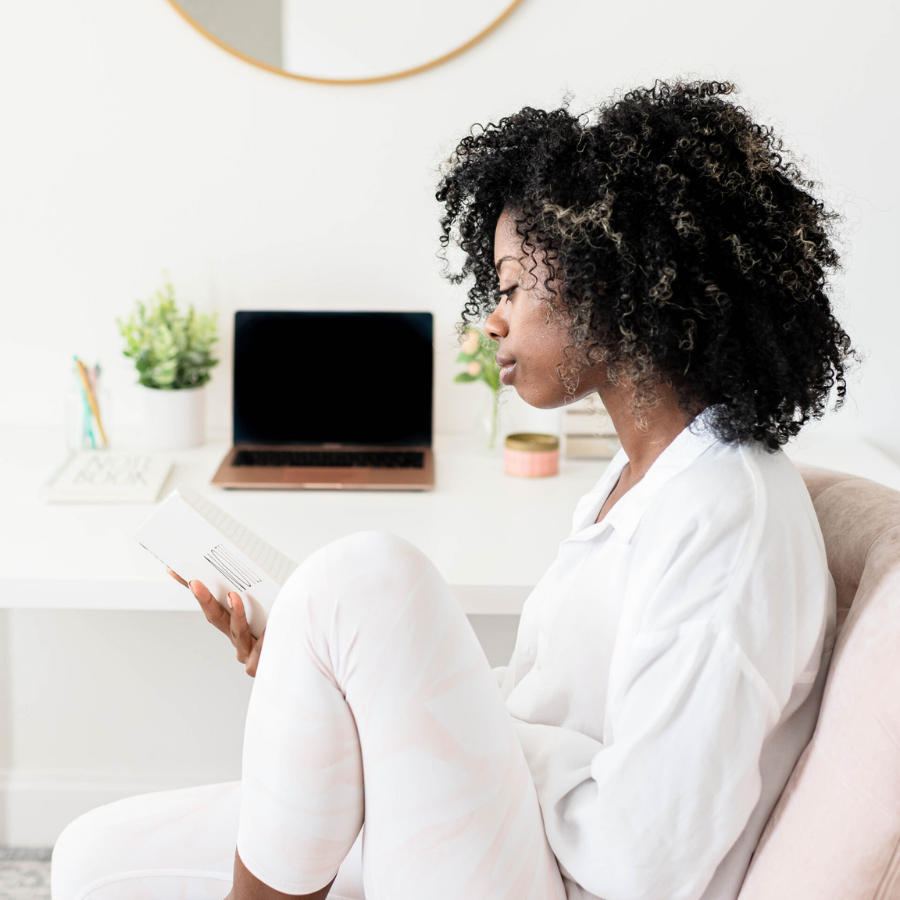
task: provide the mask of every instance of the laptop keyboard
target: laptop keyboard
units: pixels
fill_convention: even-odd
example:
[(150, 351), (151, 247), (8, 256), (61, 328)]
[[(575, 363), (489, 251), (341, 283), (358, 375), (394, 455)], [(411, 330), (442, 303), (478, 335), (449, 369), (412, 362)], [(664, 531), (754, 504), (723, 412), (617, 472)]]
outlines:
[(238, 450), (232, 464), (238, 466), (294, 467), (352, 467), (406, 469), (420, 469), (424, 467), (424, 453), (419, 451), (398, 451), (306, 450), (289, 451), (281, 450)]

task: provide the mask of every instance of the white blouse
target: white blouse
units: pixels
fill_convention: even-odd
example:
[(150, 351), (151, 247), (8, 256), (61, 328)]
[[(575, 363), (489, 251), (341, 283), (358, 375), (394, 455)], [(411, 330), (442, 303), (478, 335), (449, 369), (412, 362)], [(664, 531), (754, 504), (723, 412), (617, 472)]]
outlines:
[(617, 502), (598, 525), (594, 521), (628, 460), (621, 450), (593, 490), (577, 506), (571, 535), (561, 543), (557, 558), (525, 603), (510, 666), (495, 670), (536, 784), (548, 839), (566, 882), (569, 900), (734, 900), (764, 824), (814, 727), (834, 635), (835, 596), (818, 521), (801, 476), (781, 450), (771, 454), (757, 445), (725, 445), (705, 430), (703, 415), (665, 449), (642, 479)]

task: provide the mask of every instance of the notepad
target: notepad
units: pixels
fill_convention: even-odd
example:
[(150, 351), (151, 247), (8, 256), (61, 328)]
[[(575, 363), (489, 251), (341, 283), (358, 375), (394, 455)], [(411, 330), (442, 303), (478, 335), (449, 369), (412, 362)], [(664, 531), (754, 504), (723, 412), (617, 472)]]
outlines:
[(258, 638), (262, 633), (276, 596), (298, 564), (270, 545), (207, 499), (186, 485), (181, 485), (169, 495), (135, 533), (135, 537), (142, 546), (186, 581), (195, 579), (203, 582), (223, 607), (227, 609), (227, 592), (236, 590), (243, 598), (251, 633)]
[(156, 502), (174, 462), (173, 456), (129, 450), (89, 450), (73, 454), (43, 489), (43, 498), (50, 502), (79, 503), (152, 503)]

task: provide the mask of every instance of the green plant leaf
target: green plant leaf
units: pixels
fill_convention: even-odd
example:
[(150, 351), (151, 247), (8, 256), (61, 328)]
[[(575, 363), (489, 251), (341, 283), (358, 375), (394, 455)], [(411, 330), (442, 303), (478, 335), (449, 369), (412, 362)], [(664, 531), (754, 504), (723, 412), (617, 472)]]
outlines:
[(128, 317), (120, 317), (115, 319), (125, 343), (124, 355), (135, 360), (139, 383), (149, 387), (164, 389), (178, 389), (197, 386), (210, 380), (209, 370), (220, 362), (210, 353), (210, 348), (217, 340), (217, 315), (198, 314), (191, 304), (183, 315), (178, 309), (173, 285), (168, 279), (149, 302), (135, 301), (135, 308)]

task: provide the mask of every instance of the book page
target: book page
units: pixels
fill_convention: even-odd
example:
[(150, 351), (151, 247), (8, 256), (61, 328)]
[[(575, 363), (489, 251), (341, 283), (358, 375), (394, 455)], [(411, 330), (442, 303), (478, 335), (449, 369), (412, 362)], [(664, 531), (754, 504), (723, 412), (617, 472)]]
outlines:
[(274, 548), (200, 494), (185, 486), (179, 486), (178, 491), (187, 502), (214, 527), (219, 531), (261, 568), (281, 587), (297, 566), (294, 561)]

